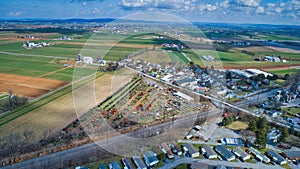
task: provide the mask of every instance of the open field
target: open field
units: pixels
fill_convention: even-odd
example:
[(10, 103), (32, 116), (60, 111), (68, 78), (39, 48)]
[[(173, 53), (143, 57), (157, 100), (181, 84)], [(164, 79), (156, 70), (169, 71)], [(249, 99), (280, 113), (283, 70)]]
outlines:
[(253, 47), (249, 47), (239, 48), (234, 48), (240, 51), (245, 50), (251, 52), (276, 52), (291, 53), (300, 53), (300, 51), (298, 50), (296, 50), (288, 48), (277, 47), (269, 46), (257, 46)]
[(24, 76), (0, 73), (0, 93), (6, 93), (10, 90), (12, 90), (14, 94), (25, 96), (33, 98), (40, 96), (48, 92), (67, 84), (67, 82), (42, 78), (32, 77), (28, 76)]
[[(6, 137), (9, 133), (22, 132), (26, 129), (29, 130), (33, 130), (36, 134), (38, 140), (42, 135), (43, 131), (46, 130), (51, 129), (52, 131), (56, 131), (60, 130), (76, 119), (77, 117), (74, 107), (72, 88), (72, 86), (69, 86), (46, 97), (36, 102), (30, 103), (11, 113), (5, 116), (0, 118), (0, 128), (1, 138)], [(132, 76), (131, 72), (125, 71), (123, 73), (113, 75), (112, 73), (98, 74), (95, 81), (86, 80), (79, 85), (83, 87), (92, 88), (95, 84), (95, 102), (87, 99), (83, 99), (77, 106), (79, 107), (83, 105), (87, 108), (95, 106), (98, 103), (102, 101), (120, 88), (131, 80), (130, 76)], [(78, 93), (83, 97), (92, 97), (90, 96), (85, 96), (87, 92)]]
[(227, 128), (231, 129), (232, 130), (238, 130), (247, 129), (248, 125), (246, 122), (238, 121), (234, 121), (234, 122), (227, 126)]

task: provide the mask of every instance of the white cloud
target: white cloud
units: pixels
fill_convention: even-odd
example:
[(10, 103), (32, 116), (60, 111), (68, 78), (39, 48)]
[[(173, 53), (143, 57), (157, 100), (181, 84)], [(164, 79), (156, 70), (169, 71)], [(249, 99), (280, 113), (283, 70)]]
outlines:
[(182, 11), (193, 10), (195, 6), (195, 0), (122, 0), (118, 5), (125, 9), (129, 10), (132, 9), (172, 9), (176, 9)]
[(11, 17), (16, 17), (21, 15), (22, 14), (24, 13), (22, 11), (18, 11), (14, 12), (10, 11), (12, 12), (8, 12), (7, 15)]
[(260, 1), (262, 0), (236, 0), (236, 3), (239, 5), (249, 7), (256, 7), (260, 5)]
[(260, 14), (264, 13), (264, 7), (263, 6), (259, 6), (256, 11), (256, 13)]
[(218, 8), (217, 7), (216, 5), (208, 4), (200, 4), (199, 7), (199, 11), (201, 12), (208, 11), (212, 12), (210, 11), (214, 11)]
[(100, 11), (99, 9), (95, 7), (92, 11), (92, 14), (96, 14), (101, 12)]

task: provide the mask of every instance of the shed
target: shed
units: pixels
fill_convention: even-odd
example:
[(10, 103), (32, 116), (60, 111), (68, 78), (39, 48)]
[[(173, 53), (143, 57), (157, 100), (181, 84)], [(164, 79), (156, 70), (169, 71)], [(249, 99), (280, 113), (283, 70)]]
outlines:
[(244, 151), (239, 147), (235, 147), (233, 150), (233, 153), (239, 158), (244, 161), (248, 160), (249, 158), (250, 160), (250, 155)]
[(235, 155), (230, 151), (222, 145), (217, 145), (215, 148), (215, 149), (222, 157), (228, 161), (231, 161), (235, 159)]

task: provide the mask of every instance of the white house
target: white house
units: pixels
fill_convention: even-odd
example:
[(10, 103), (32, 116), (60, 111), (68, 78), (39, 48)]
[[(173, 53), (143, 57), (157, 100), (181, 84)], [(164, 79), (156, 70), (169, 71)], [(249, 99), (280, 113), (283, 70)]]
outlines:
[(93, 58), (91, 57), (84, 56), (83, 59), (83, 63), (86, 64), (93, 64)]

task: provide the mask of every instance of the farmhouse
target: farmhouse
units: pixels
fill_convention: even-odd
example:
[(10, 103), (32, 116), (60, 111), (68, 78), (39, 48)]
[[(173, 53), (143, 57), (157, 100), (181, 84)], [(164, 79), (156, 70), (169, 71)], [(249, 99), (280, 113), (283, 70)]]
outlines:
[(250, 160), (250, 155), (248, 154), (239, 147), (235, 147), (233, 150), (233, 153), (239, 158), (244, 161), (248, 160), (249, 158)]
[(202, 147), (201, 150), (204, 155), (209, 159), (213, 159), (218, 158), (218, 156), (216, 152), (215, 152), (211, 146), (206, 145)]
[(184, 144), (182, 145), (183, 149), (187, 150), (189, 155), (192, 157), (199, 157), (200, 154), (199, 151), (197, 151), (195, 147), (191, 144)]
[(266, 152), (267, 156), (271, 158), (272, 160), (273, 161), (279, 164), (280, 165), (287, 164), (287, 162), (284, 158), (274, 151), (272, 150), (270, 150)]
[(93, 64), (93, 60), (94, 61), (92, 57), (84, 56), (83, 59), (83, 63), (86, 64)]
[(137, 167), (137, 169), (147, 169), (147, 166), (146, 165), (141, 158), (137, 156), (133, 156), (132, 158)]
[(156, 154), (154, 152), (150, 151), (146, 151), (143, 155), (145, 159), (146, 165), (150, 167), (151, 166), (152, 166), (156, 165), (159, 161)]
[(225, 160), (230, 161), (234, 160), (235, 159), (235, 155), (230, 151), (222, 145), (217, 145), (215, 148), (215, 149)]

